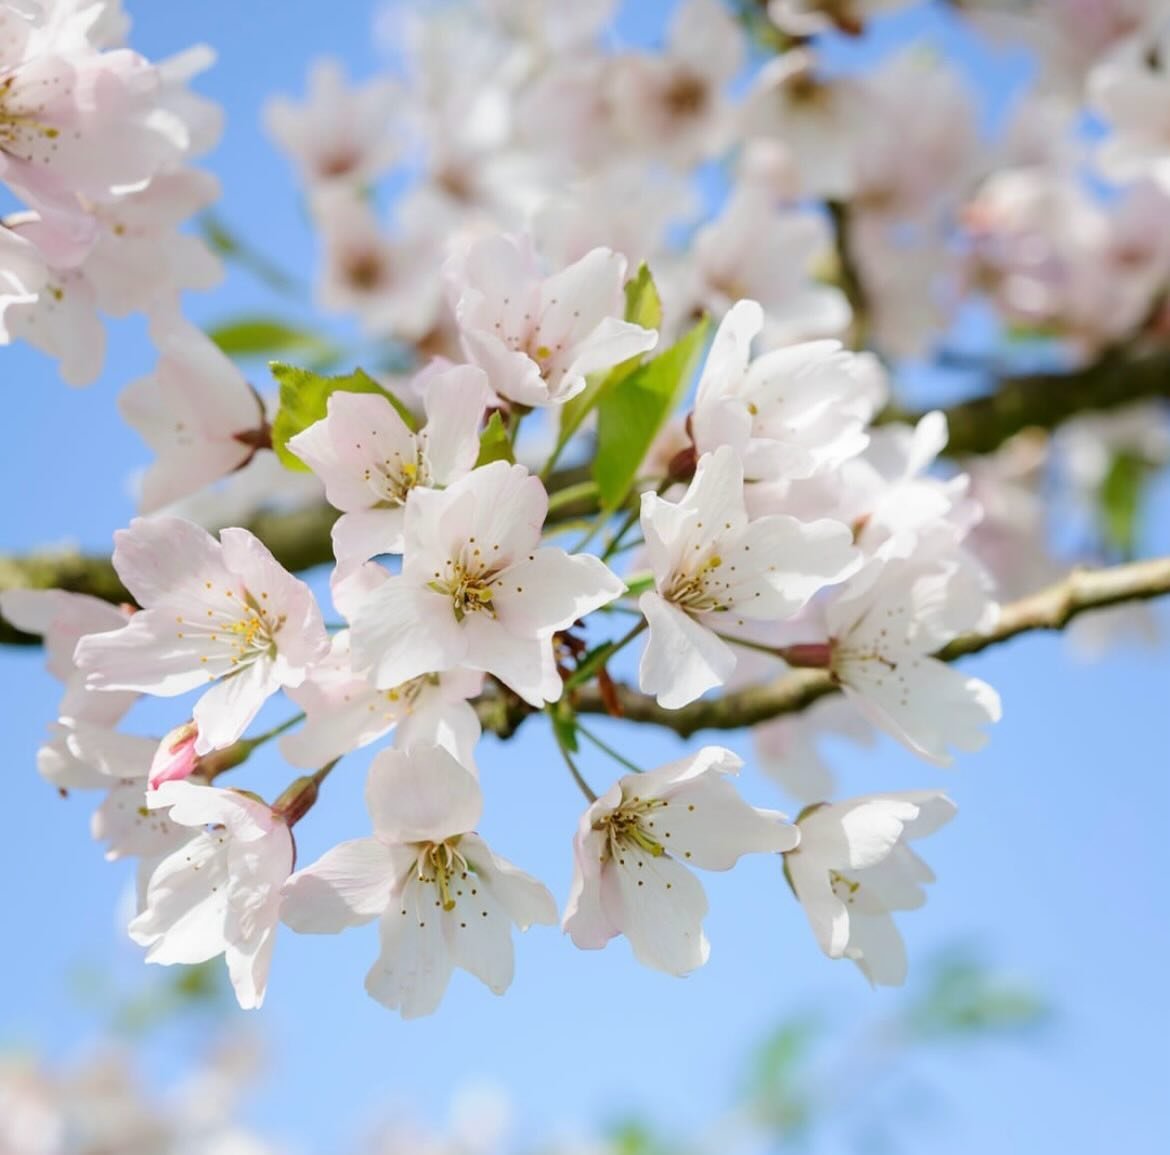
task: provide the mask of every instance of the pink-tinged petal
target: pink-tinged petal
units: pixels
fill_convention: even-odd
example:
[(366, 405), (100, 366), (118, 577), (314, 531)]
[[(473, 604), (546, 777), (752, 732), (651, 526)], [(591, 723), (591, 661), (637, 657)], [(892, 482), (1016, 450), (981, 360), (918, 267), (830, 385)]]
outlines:
[(410, 875), (402, 892), (397, 894), (379, 922), (381, 952), (365, 979), (366, 990), (375, 1000), (392, 1009), (398, 1009), (404, 1018), (420, 1017), (434, 1011), (441, 1000), (451, 976), (453, 960), (444, 935), (441, 912), (434, 907), (435, 888)]
[(223, 952), (228, 896), (227, 861), (215, 833), (198, 833), (156, 865), (146, 884), (144, 908), (130, 923), (128, 929), (131, 938), (140, 945), (148, 947), (147, 961), (164, 965), (181, 964), (194, 965), (208, 960)]
[(315, 597), (307, 585), (284, 569), (260, 540), (242, 528), (226, 528), (220, 534), (225, 563), (240, 579), (255, 603), (274, 622), (273, 635), (282, 667), (281, 674), (285, 684), (295, 684), (302, 679), (287, 679), (287, 674), (293, 670), (302, 671), (328, 654), (329, 641)]
[(583, 818), (574, 842), (574, 854), (575, 866), (569, 895), (562, 920), (562, 927), (579, 949), (601, 949), (614, 937), (621, 933), (621, 925), (611, 917), (602, 901), (602, 878), (603, 860), (607, 853), (606, 840), (601, 833), (593, 830), (591, 824), (594, 811), (592, 807)]
[(159, 743), (151, 764), (148, 779), (148, 786), (153, 789), (168, 781), (186, 780), (198, 767), (198, 758), (194, 750), (199, 731), (194, 722), (187, 722), (169, 732)]
[(639, 685), (643, 692), (654, 694), (659, 704), (668, 709), (678, 709), (699, 697), (708, 690), (725, 683), (735, 670), (736, 658), (730, 647), (708, 629), (654, 592), (647, 592), (639, 599), (639, 606), (649, 625), (649, 639), (639, 664)]
[(349, 927), (364, 924), (383, 914), (392, 900), (392, 892), (413, 863), (413, 855), (388, 846), (374, 838), (362, 838), (337, 844), (312, 864), (289, 877), (282, 888), (281, 920), (298, 933), (333, 934)]
[(557, 913), (554, 897), (544, 885), (506, 860), (494, 854), (478, 835), (467, 835), (461, 841), (459, 849), (475, 868), (477, 876), (489, 887), (510, 920), (522, 931), (533, 925), (556, 925)]
[(229, 745), (241, 737), (267, 699), (280, 688), (272, 660), (262, 656), (212, 685), (193, 708), (193, 718), (199, 729), (195, 750), (200, 756)]
[(390, 689), (425, 674), (443, 671), (462, 664), (466, 657), (467, 643), (455, 618), (449, 598), (433, 591), (409, 585), (402, 577), (389, 579), (363, 599), (351, 617), (353, 665), (356, 671), (368, 672), (377, 688)]
[(607, 248), (599, 247), (591, 250), (575, 262), (544, 280), (540, 290), (540, 307), (535, 330), (537, 343), (552, 348), (562, 344), (566, 349), (587, 339), (605, 319), (622, 314), (624, 305), (622, 291), (627, 265), (625, 257)]
[(87, 675), (86, 686), (94, 690), (136, 690), (162, 696), (174, 696), (205, 685), (208, 681), (233, 669), (228, 651), (215, 652), (203, 636), (190, 633), (167, 612), (146, 610), (135, 614), (123, 628), (108, 633), (87, 635), (79, 640), (75, 654), (76, 667)]
[(239, 582), (226, 566), (220, 544), (206, 530), (184, 519), (172, 517), (135, 518), (128, 528), (115, 533), (115, 547), (112, 560), (118, 575), (140, 605), (149, 608), (157, 603), (172, 601), (179, 592), (194, 593), (198, 599), (204, 590), (206, 581), (235, 590)]
[(376, 835), (389, 845), (425, 841), (439, 842), (451, 836), (467, 833), (474, 829), (482, 813), (483, 799), (479, 784), (474, 775), (442, 747), (418, 747), (408, 750), (387, 749), (380, 751), (371, 764), (365, 792), (366, 802)]
[(424, 400), (427, 414), (427, 424), (422, 432), (426, 457), (433, 483), (440, 485), (449, 485), (474, 467), (479, 451), (479, 427), (490, 396), (487, 374), (479, 367), (471, 365), (458, 365), (435, 373), (429, 380)]
[(542, 548), (502, 572), (492, 587), (492, 599), (498, 622), (515, 634), (552, 634), (624, 594), (626, 586), (599, 558), (588, 554), (571, 555), (558, 548)]
[(269, 834), (278, 821), (266, 804), (236, 790), (224, 789), (188, 781), (173, 781), (165, 783), (147, 793), (146, 804), (151, 809), (166, 809), (172, 822), (191, 827), (222, 826), (230, 832), (232, 841), (257, 841)]
[(331, 535), (336, 560), (343, 573), (382, 554), (402, 554), (405, 549), (405, 510), (401, 507), (356, 510), (342, 515), (334, 524)]
[[(547, 512), (548, 498), (541, 481), (521, 466), (498, 461), (479, 468), (453, 485), (441, 495), (441, 538), (444, 558), (460, 557), (465, 547), (478, 548), (486, 564), (510, 564), (535, 552)], [(407, 538), (414, 541), (411, 525), (414, 497), (412, 493), (407, 512)], [(463, 499), (467, 494), (473, 499), (470, 503)]]
[(325, 485), (326, 499), (334, 508), (341, 510), (363, 509), (374, 502), (375, 495), (359, 471), (349, 468), (346, 456), (338, 451), (332, 433), (332, 424), (328, 418), (322, 418), (288, 440), (288, 449), (301, 459)]
[[(399, 479), (406, 472), (417, 468), (418, 448), (415, 436), (386, 397), (375, 394), (339, 391), (329, 398), (327, 422), (339, 467), (360, 483), (365, 478), (365, 498), (337, 508), (352, 509), (368, 507), (380, 499), (379, 481), (385, 473)], [(331, 504), (335, 504), (330, 488), (330, 478), (322, 474)], [(348, 486), (337, 497), (358, 497)]]
[(475, 330), (464, 330), (461, 339), (467, 356), (485, 371), (495, 393), (513, 402), (534, 407), (542, 407), (551, 404), (549, 385), (542, 375), (538, 364), (523, 352), (510, 348), (493, 333)]
[(550, 638), (521, 637), (511, 633), (498, 623), (481, 614), (474, 614), (463, 620), (462, 629), (466, 644), (465, 665), (495, 676), (531, 705), (539, 709), (544, 703), (558, 700), (564, 686), (557, 670)]
[(602, 900), (608, 916), (620, 925), (639, 962), (654, 969), (682, 976), (705, 964), (709, 954), (709, 945), (702, 929), (702, 921), (708, 910), (707, 898), (699, 881), (687, 868), (667, 855), (656, 856), (627, 843), (602, 871)]

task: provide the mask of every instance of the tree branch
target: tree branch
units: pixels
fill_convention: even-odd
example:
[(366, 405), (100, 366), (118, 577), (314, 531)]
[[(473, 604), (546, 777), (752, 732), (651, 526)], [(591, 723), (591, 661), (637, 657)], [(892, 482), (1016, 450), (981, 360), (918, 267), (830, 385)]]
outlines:
[[(1039, 374), (1003, 379), (995, 393), (958, 403), (945, 410), (950, 427), (949, 456), (962, 456), (992, 452), (1015, 434), (1031, 427), (1053, 429), (1076, 415), (1116, 408), (1139, 400), (1170, 399), (1170, 349), (1161, 349), (1138, 356), (1109, 353), (1092, 365), (1063, 374)], [(107, 557), (66, 552), (46, 552), (23, 556), (0, 556), (0, 588), (60, 588), (118, 602), (129, 600)], [(332, 562), (330, 531), (337, 512), (321, 505), (288, 512), (269, 512), (257, 516), (246, 526), (266, 543), (281, 564), (293, 572)], [(596, 510), (596, 501), (584, 497), (559, 506), (557, 518), (585, 517)], [(589, 471), (577, 468), (557, 472), (550, 481), (550, 492), (579, 485)], [(36, 640), (0, 619), (0, 644), (36, 644)], [(890, 407), (878, 417), (879, 422), (917, 421), (922, 414)]]
[[(961, 402), (946, 409), (950, 433), (946, 454), (954, 457), (991, 453), (1016, 434), (1028, 428), (1053, 430), (1077, 415), (1110, 410), (1138, 401), (1154, 399), (1170, 400), (1170, 350), (1160, 349), (1140, 355), (1108, 354), (1087, 367), (1062, 373), (1043, 373), (1002, 379), (994, 392)], [(896, 421), (916, 422), (923, 414), (890, 407), (877, 418), (881, 424)]]
[[(959, 636), (936, 655), (946, 662), (987, 649), (1027, 632), (1060, 630), (1082, 613), (1134, 601), (1147, 600), (1170, 594), (1170, 556), (1094, 571), (1074, 570), (1064, 580), (1021, 600), (1004, 605), (995, 628), (986, 633)], [(684, 738), (704, 729), (735, 730), (800, 712), (819, 699), (840, 691), (831, 674), (822, 670), (794, 670), (771, 682), (696, 702), (678, 710), (664, 709), (651, 697), (620, 683), (614, 687), (625, 720), (652, 724), (673, 730)], [(514, 696), (492, 695), (476, 702), (484, 728), (504, 737), (509, 737), (532, 710)], [(598, 688), (592, 684), (574, 695), (573, 704), (578, 713), (603, 714), (610, 712)]]

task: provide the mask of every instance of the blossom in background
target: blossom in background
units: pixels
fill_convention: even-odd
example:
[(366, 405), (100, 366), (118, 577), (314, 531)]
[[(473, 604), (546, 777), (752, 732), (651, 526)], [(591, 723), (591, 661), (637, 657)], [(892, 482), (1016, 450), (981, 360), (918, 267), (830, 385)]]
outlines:
[(84, 637), (78, 644), (75, 658), (91, 689), (136, 690), (169, 697), (214, 682), (196, 704), (192, 715), (200, 730), (195, 752), (202, 754), (227, 745), (239, 738), (265, 701), (278, 688), (302, 683), (309, 667), (327, 653), (328, 641), (314, 597), (306, 585), (286, 572), (261, 542), (243, 528), (223, 529), (219, 542), (199, 527), (177, 518), (137, 519), (115, 535), (114, 568), (143, 608), (122, 629)]
[(365, 979), (370, 996), (408, 1018), (429, 1014), (438, 1006), (455, 966), (468, 971), (499, 995), (512, 983), (514, 964), (511, 928), (556, 923), (555, 902), (545, 887), (493, 853), (473, 831), (481, 816), (483, 799), (476, 777), (440, 747), (382, 751), (371, 765), (365, 796), (375, 836), (340, 844), (285, 883), (281, 918), (296, 931), (308, 933), (336, 933), (347, 927), (380, 919), (381, 953)]
[(443, 491), (413, 489), (406, 500), (403, 568), (360, 601), (351, 619), (354, 669), (370, 672), (378, 689), (396, 688), (418, 677), (463, 667), (494, 674), (535, 707), (559, 698), (562, 686), (553, 655), (552, 634), (624, 593), (625, 585), (597, 557), (539, 545), (548, 502), (544, 486), (521, 466), (495, 462), (477, 469)]
[(800, 834), (779, 812), (757, 809), (744, 802), (728, 778), (736, 774), (743, 762), (729, 750), (711, 745), (690, 756), (644, 773), (623, 776), (582, 815), (574, 842), (574, 875), (562, 925), (578, 947), (597, 950), (618, 934), (624, 934), (640, 963), (679, 976), (705, 964), (710, 948), (701, 926), (709, 905), (700, 883), (688, 867), (726, 871), (745, 853), (772, 853), (792, 850)]
[(85, 635), (120, 629), (128, 620), (129, 612), (96, 597), (62, 590), (33, 590), (14, 589), (0, 591), (0, 614), (18, 628), (41, 636), (48, 671), (63, 684), (64, 693), (58, 708), (58, 716), (112, 726), (120, 720), (137, 698), (137, 693), (96, 692), (86, 687), (87, 675), (76, 666), (74, 655), (78, 641)]
[(486, 375), (475, 366), (460, 365), (427, 370), (423, 396), (427, 421), (423, 427), (414, 433), (388, 398), (372, 393), (335, 392), (329, 397), (326, 416), (289, 440), (289, 447), (323, 480), (328, 501), (343, 512), (333, 528), (332, 537), (337, 564), (344, 572), (382, 553), (402, 553), (404, 546), (404, 511), (407, 495), (417, 487), (443, 487), (472, 471), (479, 453), (479, 428), (489, 395)]
[(309, 74), (305, 103), (299, 105), (281, 96), (270, 100), (264, 110), (264, 121), (269, 133), (297, 167), (300, 177), (311, 186), (342, 182), (361, 190), (393, 164), (401, 145), (392, 128), (400, 97), (399, 87), (388, 78), (374, 78), (361, 85), (350, 85), (341, 64), (329, 57), (315, 60)]
[(243, 1009), (258, 1008), (263, 1003), (278, 919), (280, 888), (292, 870), (294, 855), (291, 831), (283, 818), (254, 796), (185, 781), (170, 781), (147, 794), (146, 805), (151, 810), (165, 810), (170, 824), (191, 829), (191, 836), (154, 866), (144, 886), (141, 911), (129, 925), (131, 939), (147, 948), (146, 961), (165, 965), (202, 963), (223, 953), (237, 1000)]
[(938, 792), (916, 791), (859, 797), (845, 802), (812, 806), (797, 819), (800, 834), (799, 845), (784, 856), (785, 872), (823, 952), (831, 958), (851, 958), (873, 985), (901, 985), (908, 971), (905, 947), (892, 916), (893, 911), (917, 909), (925, 902), (924, 884), (934, 881), (934, 874), (906, 843), (932, 834), (952, 818), (957, 809), (950, 799)]
[(796, 614), (819, 589), (846, 578), (861, 562), (847, 526), (827, 519), (806, 523), (780, 514), (749, 521), (744, 504), (742, 467), (736, 451), (725, 445), (700, 459), (693, 481), (678, 504), (649, 493), (642, 495), (641, 520), (656, 589), (643, 594), (638, 603), (649, 625), (649, 640), (639, 665), (639, 686), (668, 708), (678, 708), (728, 680), (736, 666), (735, 653), (719, 631), (742, 626), (746, 620), (776, 621)]
[(626, 258), (606, 248), (596, 248), (568, 267), (547, 277), (542, 274), (529, 239), (499, 234), (472, 243), (466, 252), (451, 259), (446, 274), (466, 356), (486, 371), (493, 389), (505, 399), (526, 406), (546, 406), (565, 402), (585, 388), (587, 374), (603, 370), (655, 347), (657, 332), (623, 320)]

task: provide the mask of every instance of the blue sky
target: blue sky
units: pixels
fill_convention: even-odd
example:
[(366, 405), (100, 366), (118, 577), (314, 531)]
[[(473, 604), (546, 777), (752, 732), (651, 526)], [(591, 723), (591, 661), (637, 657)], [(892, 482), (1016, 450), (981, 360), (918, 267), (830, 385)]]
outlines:
[[(1165, 848), (1170, 789), (1170, 675), (1164, 651), (1120, 649), (1096, 665), (1079, 665), (1059, 638), (1025, 638), (974, 660), (969, 667), (1001, 690), (1006, 714), (987, 749), (950, 772), (932, 769), (890, 742), (872, 752), (838, 751), (845, 791), (945, 786), (961, 805), (959, 819), (923, 847), (940, 878), (925, 909), (901, 920), (914, 959), (961, 939), (979, 943), (1001, 967), (1033, 982), (1057, 1008), (1058, 1023), (1044, 1039), (932, 1057), (928, 1075), (943, 1091), (949, 1112), (944, 1121), (906, 1125), (899, 1148), (908, 1152), (1060, 1151), (1066, 1155), (1115, 1150), (1152, 1155), (1170, 1149), (1166, 1104), (1170, 1005), (1164, 965), (1170, 950)], [(435, 1017), (406, 1024), (365, 997), (361, 980), (377, 948), (372, 928), (329, 939), (282, 934), (267, 1006), (255, 1017), (272, 1042), (277, 1064), (250, 1111), (257, 1122), (326, 1152), (340, 1149), (339, 1128), (400, 1101), (437, 1120), (461, 1081), (486, 1077), (508, 1090), (530, 1135), (641, 1108), (679, 1130), (702, 1123), (728, 1102), (745, 1047), (779, 1017), (815, 1005), (844, 1025), (887, 1013), (900, 996), (870, 991), (854, 968), (822, 959), (772, 860), (709, 877), (711, 962), (688, 980), (674, 980), (637, 968), (620, 940), (601, 953), (579, 953), (555, 930), (538, 929), (519, 940), (517, 981), (503, 1000), (461, 975)], [(114, 912), (129, 873), (103, 863), (87, 837), (88, 798), (61, 799), (36, 776), (32, 757), (59, 695), (35, 651), (3, 650), (0, 659), (7, 836), (0, 843), (6, 919), (0, 1040), (34, 1044), (62, 1057), (85, 1045), (94, 1023), (67, 992), (76, 965), (97, 959), (131, 983), (140, 972), (138, 951), (119, 937)], [(360, 77), (376, 66), (369, 4), (212, 0), (190, 6), (128, 0), (137, 48), (156, 58), (203, 39), (219, 50), (219, 64), (199, 86), (228, 109), (226, 138), (209, 163), (224, 182), (223, 212), (232, 226), (309, 278), (313, 252), (287, 168), (258, 128), (261, 102), (271, 91), (301, 92), (306, 64), (316, 52), (335, 52)], [(99, 550), (132, 514), (125, 477), (147, 454), (113, 411), (117, 390), (154, 361), (138, 323), (114, 325), (107, 371), (93, 388), (70, 392), (45, 359), (23, 347), (4, 350), (8, 420), (15, 431), (0, 462), (7, 491), (0, 549), (10, 552), (65, 538)], [(480, 762), (488, 802), (482, 831), (500, 852), (541, 876), (562, 900), (570, 880), (570, 839), (581, 804), (547, 734), (535, 723), (508, 744), (488, 743)], [(335, 772), (312, 818), (299, 827), (301, 861), (368, 829), (360, 794), (367, 758), (356, 755)], [(249, 279), (235, 274), (221, 291), (191, 302), (190, 315), (202, 323), (277, 304)], [(678, 756), (677, 739), (622, 730), (623, 749), (646, 763)], [(1162, 484), (1149, 514), (1149, 552), (1169, 551), (1170, 487)], [(160, 1072), (183, 1066), (193, 1038), (180, 1032), (156, 1049)], [(784, 805), (771, 784), (749, 766), (743, 792), (761, 805)], [(274, 793), (284, 772), (264, 762), (247, 784)], [(585, 755), (585, 773), (600, 783), (613, 772), (601, 756)], [(173, 713), (149, 709), (134, 717), (145, 728), (168, 726)], [(852, 1149), (839, 1134), (824, 1141), (824, 1151)], [(639, 13), (648, 22), (668, 5), (653, 2)]]

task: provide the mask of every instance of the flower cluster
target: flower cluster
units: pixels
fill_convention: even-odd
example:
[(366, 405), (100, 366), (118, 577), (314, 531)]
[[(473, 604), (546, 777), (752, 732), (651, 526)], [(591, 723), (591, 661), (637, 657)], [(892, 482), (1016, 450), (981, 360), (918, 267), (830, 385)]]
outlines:
[[(1025, 17), (1047, 28), (1037, 101), (1025, 106), (992, 173), (971, 93), (943, 59), (906, 51), (861, 74), (827, 68), (821, 38), (859, 32), (887, 2), (776, 1), (754, 13), (757, 44), (720, 0), (683, 0), (657, 53), (603, 46), (610, 4), (454, 3), (409, 15), (402, 75), (352, 85), (336, 63), (317, 64), (304, 102), (271, 101), (265, 125), (294, 163), (321, 249), (317, 305), (358, 319), (380, 373), (336, 376), (276, 364), (282, 399), (273, 417), (230, 358), (177, 316), (178, 291), (211, 283), (216, 269), (202, 243), (176, 229), (215, 192), (187, 163), (212, 142), (217, 114), (185, 88), (203, 53), (155, 66), (120, 46), (125, 23), (114, 0), (0, 1), (0, 175), (31, 208), (0, 229), (0, 330), (60, 353), (66, 380), (90, 379), (101, 340), (95, 312), (146, 311), (161, 357), (154, 372), (122, 392), (120, 410), (156, 453), (141, 485), (140, 517), (115, 535), (113, 567), (135, 604), (119, 607), (61, 590), (0, 592), (0, 609), (14, 626), (41, 634), (65, 695), (38, 767), (59, 789), (103, 791), (92, 825), (110, 858), (137, 858), (139, 908), (128, 929), (153, 963), (196, 963), (223, 954), (241, 1006), (262, 1004), (279, 925), (319, 934), (377, 920), (381, 947), (365, 982), (372, 997), (410, 1017), (435, 1010), (456, 967), (500, 993), (513, 981), (513, 929), (558, 922), (557, 901), (476, 833), (493, 791), (479, 776), (479, 741), (542, 715), (587, 806), (562, 822), (575, 869), (558, 921), (575, 946), (594, 950), (623, 935), (640, 963), (680, 975), (707, 961), (701, 870), (729, 870), (746, 853), (774, 855), (826, 956), (853, 959), (872, 983), (900, 983), (907, 959), (891, 913), (920, 906), (931, 872), (908, 844), (946, 824), (955, 807), (934, 789), (841, 799), (818, 744), (826, 732), (868, 741), (883, 733), (935, 767), (982, 747), (1001, 710), (993, 687), (946, 662), (948, 643), (995, 627), (1000, 591), (1032, 589), (1053, 565), (1043, 545), (1040, 466), (1024, 437), (969, 466), (946, 461), (947, 416), (891, 421), (888, 363), (923, 354), (976, 294), (1002, 324), (1058, 337), (1064, 357), (1084, 360), (1160, 331), (1170, 271), (1168, 145), (1147, 96), (1164, 88), (1161, 28), (1152, 14), (1087, 44), (1056, 1)], [(795, 822), (739, 796), (739, 755), (708, 744), (662, 766), (643, 768), (590, 732), (581, 718), (598, 713), (718, 726), (718, 705), (784, 675), (817, 688), (809, 706), (754, 728), (755, 761), (803, 807)], [(218, 537), (173, 508), (248, 464), (300, 470), (331, 511), (330, 615), (257, 535), (217, 515)], [(1056, 449), (1083, 492), (1100, 493), (1119, 460), (1164, 465), (1170, 440), (1141, 412)], [(365, 791), (372, 833), (335, 844), (313, 863), (298, 862), (295, 828), (372, 746)], [(1041, 131), (1081, 105), (1083, 92), (1115, 130), (1093, 154), (1105, 176), (1137, 183), (1114, 199), (1097, 196)], [(221, 779), (274, 739), (298, 776), (271, 802)], [(183, 699), (164, 739), (118, 728), (139, 695)], [(624, 771), (595, 792), (580, 764), (584, 737)], [(390, 172), (413, 173), (384, 228), (371, 187)], [(258, 733), (257, 716), (279, 694), (299, 712)]]

